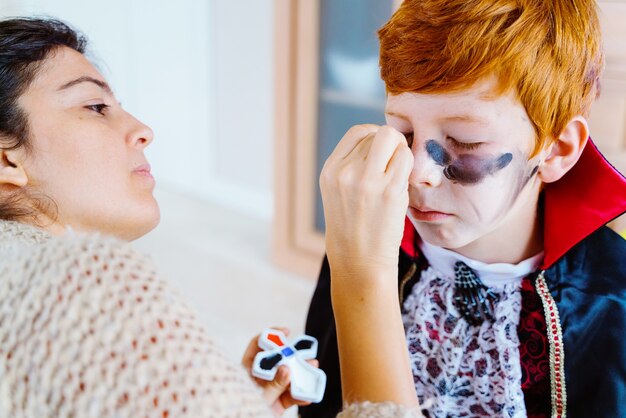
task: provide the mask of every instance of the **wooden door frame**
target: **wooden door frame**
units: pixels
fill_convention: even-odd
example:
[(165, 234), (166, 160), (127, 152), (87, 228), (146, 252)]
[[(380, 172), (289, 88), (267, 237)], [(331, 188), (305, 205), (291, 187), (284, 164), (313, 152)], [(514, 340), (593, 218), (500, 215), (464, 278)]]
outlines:
[(320, 3), (316, 0), (275, 0), (276, 60), (275, 77), (275, 171), (274, 180), (276, 197), (273, 242), (273, 258), (275, 263), (306, 277), (316, 278), (324, 253), (324, 235), (315, 229), (315, 200), (317, 180), (315, 176), (316, 150), (319, 52), (319, 21)]

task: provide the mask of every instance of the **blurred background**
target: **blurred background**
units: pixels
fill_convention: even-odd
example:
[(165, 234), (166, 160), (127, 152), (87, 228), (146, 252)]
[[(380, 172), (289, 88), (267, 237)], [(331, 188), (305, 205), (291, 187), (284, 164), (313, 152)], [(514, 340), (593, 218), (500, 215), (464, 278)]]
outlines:
[[(317, 180), (323, 162), (347, 128), (356, 123), (383, 123), (384, 87), (378, 75), (376, 30), (390, 17), (399, 0), (109, 0), (103, 3), (80, 0), (0, 0), (0, 17), (23, 15), (45, 15), (61, 18), (83, 32), (91, 42), (90, 58), (102, 71), (126, 109), (153, 128), (157, 137), (147, 151), (157, 183), (156, 195), (162, 208), (162, 221), (158, 228), (135, 244), (150, 255), (171, 284), (179, 288), (197, 310), (208, 329), (233, 360), (238, 361), (249, 340), (267, 326), (283, 325), (300, 334), (323, 253), (323, 218)], [(591, 119), (593, 137), (611, 162), (622, 172), (626, 172), (626, 5), (623, 0), (600, 0), (607, 62), (602, 99), (595, 105)], [(626, 229), (622, 220), (616, 229)]]

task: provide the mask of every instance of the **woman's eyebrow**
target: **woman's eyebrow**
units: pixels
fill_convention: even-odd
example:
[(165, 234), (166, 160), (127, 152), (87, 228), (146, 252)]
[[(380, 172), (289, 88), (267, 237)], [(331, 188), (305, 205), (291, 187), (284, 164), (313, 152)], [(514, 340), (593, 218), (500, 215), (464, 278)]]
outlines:
[(103, 89), (107, 93), (112, 95), (113, 94), (112, 90), (109, 85), (105, 82), (101, 80), (88, 76), (83, 76), (64, 84), (60, 87), (59, 87), (57, 91), (61, 91), (66, 90), (82, 83), (92, 83)]

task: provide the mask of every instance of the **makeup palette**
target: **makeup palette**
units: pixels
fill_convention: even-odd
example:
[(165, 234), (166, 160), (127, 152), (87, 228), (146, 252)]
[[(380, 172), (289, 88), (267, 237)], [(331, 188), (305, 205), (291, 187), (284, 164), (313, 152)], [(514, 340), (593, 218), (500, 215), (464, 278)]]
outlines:
[(284, 364), (290, 368), (291, 383), (290, 392), (294, 399), (315, 403), (320, 402), (323, 397), (326, 384), (326, 374), (321, 370), (311, 365), (306, 361), (313, 359), (317, 356), (318, 342), (314, 337), (303, 335), (289, 343), (284, 333), (273, 329), (266, 329), (261, 335), (258, 342), (259, 347), (264, 350), (256, 355), (253, 363), (252, 372), (253, 376), (261, 379), (270, 381), (274, 379), (279, 367)]

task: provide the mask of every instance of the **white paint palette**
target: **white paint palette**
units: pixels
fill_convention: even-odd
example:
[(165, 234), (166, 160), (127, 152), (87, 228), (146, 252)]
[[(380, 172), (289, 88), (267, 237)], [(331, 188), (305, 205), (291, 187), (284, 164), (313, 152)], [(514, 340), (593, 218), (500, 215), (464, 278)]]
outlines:
[(258, 344), (263, 351), (257, 354), (253, 362), (252, 373), (255, 377), (269, 381), (273, 380), (279, 367), (284, 364), (289, 367), (291, 378), (291, 394), (294, 399), (315, 403), (320, 402), (323, 397), (326, 384), (326, 376), (323, 371), (309, 364), (306, 360), (314, 359), (317, 355), (318, 341), (313, 337), (305, 335), (296, 338), (289, 344), (287, 338), (282, 332), (272, 329), (266, 329), (260, 336)]

